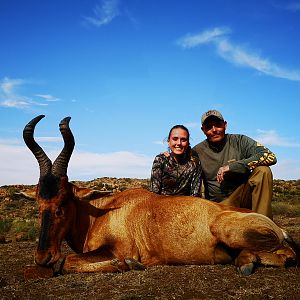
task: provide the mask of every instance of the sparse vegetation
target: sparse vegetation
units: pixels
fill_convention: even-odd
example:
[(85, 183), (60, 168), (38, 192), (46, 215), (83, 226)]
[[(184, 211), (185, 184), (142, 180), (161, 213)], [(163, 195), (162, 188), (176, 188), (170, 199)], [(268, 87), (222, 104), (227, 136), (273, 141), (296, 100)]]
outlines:
[(288, 181), (280, 180), (274, 180), (273, 195), (273, 201), (283, 201), (281, 202), (289, 201), (300, 202), (300, 180), (292, 180)]
[(0, 234), (2, 234), (2, 235), (7, 233), (8, 231), (9, 233), (10, 227), (11, 229), (12, 221), (10, 219), (0, 219)]
[(11, 229), (11, 231), (17, 236), (19, 240), (35, 240), (38, 234), (38, 223), (36, 219), (31, 220), (27, 219), (17, 219), (12, 222)]
[(288, 202), (282, 202), (276, 201), (278, 202), (273, 202), (272, 205), (273, 214), (275, 215), (279, 215), (289, 217), (295, 217), (300, 216), (300, 202), (296, 203)]
[[(204, 299), (219, 299), (221, 294), (224, 299), (267, 299), (298, 299), (300, 291), (299, 282), (300, 268), (261, 268), (249, 277), (241, 277), (231, 265), (201, 266), (156, 266), (143, 271), (134, 271), (112, 274), (71, 274), (48, 279), (41, 279), (25, 282), (23, 277), (24, 267), (29, 264), (33, 264), (33, 255), (37, 244), (35, 240), (38, 235), (38, 216), (37, 203), (19, 193), (30, 190), (35, 186), (25, 186), (21, 185), (0, 187), (0, 244), (0, 278), (0, 299), (40, 299), (44, 298), (69, 299), (85, 299), (89, 298), (102, 299)], [(300, 180), (289, 181), (275, 180), (274, 185), (274, 193), (273, 210), (275, 222), (287, 229), (296, 242), (300, 243)], [(120, 179), (104, 177), (85, 182), (74, 182), (79, 186), (102, 190), (120, 191), (129, 188), (149, 188), (149, 179)], [(63, 247), (63, 254), (70, 253), (70, 249), (64, 242)], [(215, 289), (211, 288), (213, 282)]]
[(16, 210), (20, 209), (22, 207), (22, 203), (19, 201), (12, 201), (10, 202), (6, 205), (5, 210), (13, 211)]
[[(31, 201), (20, 195), (20, 192), (32, 189), (34, 186), (15, 185), (17, 186), (6, 186), (0, 187), (0, 208), (1, 212), (0, 229), (0, 234), (5, 235), (12, 239), (18, 234), (22, 234), (22, 239), (33, 240), (37, 238), (38, 230), (38, 222), (37, 224), (38, 212), (35, 201)], [(278, 215), (286, 217), (300, 217), (300, 180), (293, 180), (289, 181), (279, 180), (274, 180), (273, 197), (272, 207), (274, 216)], [(149, 179), (119, 178), (114, 178), (104, 177), (102, 178), (98, 178), (91, 181), (79, 181), (73, 182), (79, 186), (91, 188), (104, 191), (108, 190), (114, 192), (118, 192), (130, 188), (139, 188), (137, 187), (148, 189), (149, 185)]]
[(272, 207), (274, 215), (279, 215), (289, 217), (300, 217), (300, 180), (282, 181), (284, 180), (274, 180), (273, 197)]

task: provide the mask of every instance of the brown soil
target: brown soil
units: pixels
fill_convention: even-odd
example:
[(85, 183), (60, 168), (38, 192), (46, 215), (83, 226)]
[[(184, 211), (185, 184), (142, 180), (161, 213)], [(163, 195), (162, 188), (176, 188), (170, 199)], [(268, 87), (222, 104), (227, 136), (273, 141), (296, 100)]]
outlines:
[[(107, 274), (96, 273), (86, 274), (75, 274), (63, 275), (47, 279), (33, 279), (28, 281), (24, 280), (24, 266), (33, 264), (33, 253), (37, 244), (37, 241), (23, 241), (17, 242), (15, 238), (10, 242), (7, 237), (6, 243), (0, 243), (0, 299), (119, 299), (200, 299), (300, 299), (300, 268), (291, 267), (285, 269), (258, 267), (252, 275), (246, 277), (239, 275), (234, 266), (230, 265), (198, 266), (158, 266), (149, 268), (144, 271), (131, 271), (123, 273)], [(275, 215), (275, 222), (286, 228), (296, 241), (300, 244), (300, 217), (289, 218)], [(63, 253), (69, 253), (70, 249), (64, 243), (63, 248)]]
[(0, 299), (85, 299), (89, 297), (93, 299), (300, 299), (300, 268), (291, 267), (286, 269), (274, 268), (258, 268), (252, 275), (245, 277), (239, 275), (234, 266), (229, 265), (223, 266), (219, 265), (211, 266), (160, 266), (152, 267), (144, 271), (132, 271), (114, 274), (75, 274), (63, 275), (48, 279), (38, 279), (25, 281), (23, 277), (24, 267), (33, 263), (33, 252), (36, 246), (36, 242), (14, 242), (0, 245), (0, 268), (1, 272), (0, 279)]

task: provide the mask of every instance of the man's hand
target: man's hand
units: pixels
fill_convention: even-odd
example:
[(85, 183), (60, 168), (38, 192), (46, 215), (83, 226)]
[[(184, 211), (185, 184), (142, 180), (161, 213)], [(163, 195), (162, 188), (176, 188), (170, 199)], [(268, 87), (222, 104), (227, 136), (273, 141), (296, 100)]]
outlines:
[(225, 165), (227, 166), (220, 167), (217, 173), (217, 180), (220, 184), (223, 180), (224, 182), (224, 176), (228, 171), (229, 173), (229, 165)]

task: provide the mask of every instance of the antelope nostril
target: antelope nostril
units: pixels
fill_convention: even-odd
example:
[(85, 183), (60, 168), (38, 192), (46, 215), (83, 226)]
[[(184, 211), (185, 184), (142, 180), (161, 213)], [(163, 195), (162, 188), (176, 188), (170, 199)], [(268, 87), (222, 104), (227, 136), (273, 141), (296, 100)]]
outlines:
[(35, 258), (35, 262), (37, 265), (44, 266), (48, 264), (51, 260), (52, 256), (50, 253), (47, 253), (47, 255), (42, 255), (44, 256), (38, 255), (36, 255)]

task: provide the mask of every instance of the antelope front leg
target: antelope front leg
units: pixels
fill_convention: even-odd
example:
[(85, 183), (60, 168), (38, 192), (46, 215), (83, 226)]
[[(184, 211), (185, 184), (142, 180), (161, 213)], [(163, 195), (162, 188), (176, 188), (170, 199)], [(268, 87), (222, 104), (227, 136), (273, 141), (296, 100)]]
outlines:
[(110, 273), (117, 272), (121, 272), (129, 270), (128, 266), (123, 260), (123, 262), (115, 258), (110, 258), (86, 254), (71, 254), (66, 257), (61, 269), (62, 274), (73, 273), (95, 272)]
[(130, 270), (143, 270), (145, 269), (144, 265), (132, 258), (125, 258), (124, 260), (120, 260), (116, 258), (111, 258), (105, 257), (98, 255), (91, 255), (88, 253), (83, 254), (72, 254), (67, 256), (64, 261), (61, 270), (62, 274), (71, 273), (94, 272), (111, 273), (118, 272), (122, 272)]
[(243, 275), (247, 276), (253, 273), (255, 265), (256, 262), (257, 264), (257, 257), (254, 252), (244, 249), (244, 251), (243, 249), (235, 260), (235, 264), (240, 274)]

